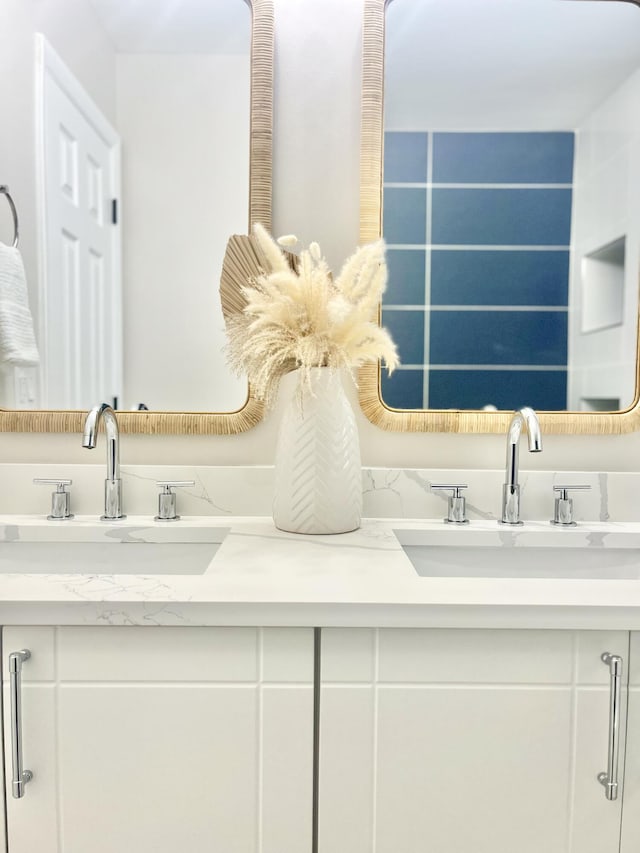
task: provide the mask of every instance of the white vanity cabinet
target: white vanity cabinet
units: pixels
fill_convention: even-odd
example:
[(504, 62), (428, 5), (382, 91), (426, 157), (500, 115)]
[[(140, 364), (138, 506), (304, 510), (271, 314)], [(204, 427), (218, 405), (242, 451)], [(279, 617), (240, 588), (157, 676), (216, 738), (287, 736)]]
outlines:
[[(323, 630), (320, 722), (319, 853), (423, 853), (430, 850), (447, 853), (613, 853), (620, 849), (621, 798), (609, 802), (596, 776), (607, 769), (610, 707), (610, 670), (601, 659), (603, 651), (622, 656), (620, 782), (623, 774), (628, 632), (392, 629), (373, 630)], [(640, 674), (640, 653), (635, 668)]]
[[(292, 629), (125, 627), (5, 628), (2, 632), (8, 853), (162, 853), (220, 851), (227, 853), (311, 853), (312, 829), (313, 739), (313, 629)], [(11, 754), (9, 654), (27, 648), (32, 656), (23, 664), (21, 693), (24, 766), (34, 773), (21, 800), (11, 797)]]

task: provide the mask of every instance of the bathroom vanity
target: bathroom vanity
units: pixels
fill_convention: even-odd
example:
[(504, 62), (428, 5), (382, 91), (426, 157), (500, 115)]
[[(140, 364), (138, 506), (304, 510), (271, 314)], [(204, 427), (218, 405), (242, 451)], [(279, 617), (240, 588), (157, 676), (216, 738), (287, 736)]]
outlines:
[[(180, 496), (182, 521), (166, 525), (139, 514), (108, 525), (80, 513), (71, 522), (53, 523), (31, 515), (0, 518), (0, 616), (3, 654), (4, 738), (8, 850), (109, 853), (121, 849), (172, 853), (179, 847), (272, 853), (417, 853), (426, 849), (494, 851), (549, 851), (632, 853), (640, 842), (640, 821), (633, 806), (640, 790), (640, 524), (582, 519), (618, 513), (631, 484), (626, 475), (584, 475), (593, 488), (578, 499), (576, 529), (557, 530), (544, 519), (504, 532), (489, 515), (498, 510), (500, 472), (468, 472), (470, 525), (461, 527), (441, 522), (447, 495), (429, 492), (428, 483), (451, 481), (451, 472), (365, 471), (365, 509), (380, 516), (350, 535), (314, 537), (280, 533), (268, 518), (229, 513), (251, 500), (253, 510), (267, 499), (271, 469), (165, 472), (165, 476), (195, 478), (199, 487)], [(552, 507), (554, 474), (523, 474), (524, 519)], [(125, 490), (134, 511), (154, 493), (156, 471), (125, 471)], [(81, 465), (72, 477), (85, 512), (85, 485), (100, 469)], [(30, 651), (21, 664), (11, 680), (10, 655)], [(222, 492), (229, 501), (206, 518), (193, 510), (209, 511)], [(16, 730), (21, 729), (19, 766), (15, 769)], [(25, 770), (34, 775), (12, 796)], [(622, 659), (615, 679), (610, 659)], [(16, 506), (28, 499), (17, 486)]]
[[(102, 525), (104, 466), (3, 465), (0, 495), (0, 608), (5, 809), (0, 809), (0, 848), (15, 853), (510, 853), (635, 853), (640, 845), (640, 516), (638, 475), (573, 472), (521, 474), (523, 528), (498, 532), (503, 471), (365, 471), (365, 525), (355, 533), (330, 538), (279, 534), (271, 524), (271, 469), (128, 469), (122, 472), (127, 520)], [(637, 73), (583, 109), (586, 124), (565, 120), (559, 128), (577, 137), (573, 235), (477, 236), (426, 233), (426, 213), (445, 208), (481, 192), (487, 176), (443, 176), (423, 175), (393, 175), (392, 157), (383, 163), (383, 132), (404, 140), (382, 115), (393, 108), (392, 88), (385, 78), (385, 18), (408, 3), (365, 0), (363, 14), (315, 7), (313, 25), (300, 26), (293, 7), (279, 16), (281, 79), (298, 85), (278, 95), (282, 128), (297, 117), (299, 96), (313, 98), (317, 115), (343, 117), (323, 132), (315, 121), (280, 140), (279, 218), (308, 233), (324, 225), (323, 198), (335, 233), (351, 233), (354, 107), (362, 83), (361, 244), (380, 237), (383, 197), (391, 276), (385, 319), (401, 344), (416, 343), (396, 375), (417, 389), (418, 400), (396, 399), (374, 363), (363, 368), (358, 380), (363, 413), (379, 427), (406, 432), (506, 433), (518, 400), (483, 391), (481, 399), (436, 399), (437, 381), (456, 375), (448, 368), (495, 367), (466, 377), (475, 391), (481, 373), (505, 387), (518, 366), (538, 366), (539, 381), (578, 375), (565, 356), (567, 323), (580, 321), (582, 301), (568, 305), (580, 269), (612, 266), (621, 316), (577, 330), (585, 376), (557, 403), (526, 401), (544, 410), (542, 434), (613, 436), (639, 428), (637, 336), (638, 209), (628, 186), (637, 179)], [(80, 432), (88, 406), (116, 395), (127, 409), (143, 401), (156, 411), (119, 411), (122, 433), (183, 436), (183, 444), (155, 445), (140, 458), (169, 458), (193, 437), (236, 434), (257, 425), (264, 408), (251, 394), (202, 400), (203, 389), (221, 392), (220, 347), (211, 307), (213, 239), (257, 222), (271, 225), (273, 3), (253, 0), (251, 47), (236, 68), (213, 63), (189, 86), (182, 73), (141, 71), (147, 93), (155, 80), (157, 117), (213, 117), (214, 147), (199, 123), (190, 135), (204, 150), (178, 145), (174, 172), (161, 160), (152, 186), (172, 187), (150, 215), (122, 215), (105, 180), (104, 225), (126, 247), (123, 309), (130, 399), (123, 398), (121, 337), (84, 286), (62, 315), (44, 309), (67, 304), (62, 297), (37, 300), (52, 351), (40, 340), (45, 378), (37, 400), (24, 379), (2, 405), (38, 405), (38, 411), (0, 410), (0, 430), (47, 435), (32, 458), (75, 459), (51, 434)], [(44, 113), (45, 81), (68, 64), (107, 114), (115, 109), (115, 59), (92, 20), (69, 14), (73, 28), (56, 26), (22, 6), (7, 31), (8, 95), (3, 113), (8, 173), (27, 229), (23, 246), (29, 279), (77, 285), (55, 242), (36, 251), (35, 223), (60, 207), (28, 155), (35, 135), (25, 117)], [(477, 300), (478, 288), (439, 300), (426, 260), (467, 258), (477, 243), (502, 248), (487, 281), (506, 281), (504, 293)], [(435, 34), (448, 62), (477, 57), (484, 40), (472, 21), (449, 28), (457, 40), (451, 49), (436, 35), (432, 4), (414, 4), (429, 20), (395, 30), (414, 35), (418, 59), (437, 56), (424, 46)], [(442, 348), (430, 365), (424, 361), (427, 292), (444, 343), (478, 341), (477, 319), (493, 323), (492, 352), (457, 360)], [(512, 293), (530, 249), (530, 273), (565, 258), (564, 298)], [(214, 166), (225, 172), (245, 143), (251, 164), (220, 196), (239, 205), (240, 218), (218, 221), (210, 190)], [(73, 520), (47, 523), (48, 495), (33, 496), (32, 478), (72, 478)], [(552, 531), (554, 485), (591, 485), (576, 501), (577, 529)], [(446, 495), (429, 491), (434, 483), (465, 483), (470, 525), (465, 530), (445, 527)], [(197, 482), (179, 498), (181, 522), (156, 524), (157, 480)], [(511, 349), (525, 324), (537, 345), (540, 320), (563, 327), (559, 346), (534, 358)], [(39, 139), (39, 158), (57, 191), (72, 149), (53, 123), (55, 147)], [(556, 84), (549, 46), (521, 24), (518, 30), (544, 61), (534, 74), (545, 111)], [(148, 126), (154, 99), (134, 95), (132, 65), (120, 88), (120, 110), (130, 102), (131, 131)], [(145, 179), (173, 133), (159, 129), (164, 144), (141, 137), (137, 162), (127, 147), (131, 176)], [(490, 194), (518, 205), (543, 194), (548, 177), (524, 190), (499, 173)], [(426, 212), (416, 239), (407, 232), (403, 194)], [(222, 156), (223, 130), (233, 131), (241, 102), (249, 107), (245, 128), (228, 140), (234, 158)], [(406, 125), (423, 134), (422, 157), (448, 119), (421, 126), (412, 117)], [(399, 292), (394, 266), (414, 259), (412, 293)], [(171, 341), (149, 353), (149, 302), (164, 320), (152, 339)], [(420, 106), (428, 90), (464, 117), (464, 108), (439, 87), (418, 85)], [(382, 458), (409, 458), (402, 435), (387, 441)], [(617, 5), (636, 15), (632, 4), (546, 4), (561, 12)], [(493, 146), (513, 141), (511, 115), (488, 123), (505, 131)], [(558, 58), (568, 68), (566, 48), (584, 28), (570, 22)], [(270, 439), (261, 434), (250, 458), (271, 459)], [(299, 208), (283, 181), (320, 201)], [(201, 281), (175, 247), (185, 245), (204, 272)], [(58, 50), (40, 40), (35, 68), (30, 61), (34, 34), (42, 31)], [(553, 180), (549, 191), (568, 200), (567, 176)], [(219, 79), (230, 109), (224, 121), (213, 81)], [(123, 193), (130, 203), (149, 194), (141, 183)], [(349, 77), (363, 35), (363, 72)], [(579, 53), (601, 83), (592, 48)], [(56, 220), (48, 235), (78, 236)], [(114, 366), (100, 382), (86, 366)], [(81, 281), (101, 281), (94, 261)], [(393, 198), (403, 230), (393, 236)], [(419, 82), (417, 63), (409, 61), (410, 83)], [(189, 452), (209, 459), (204, 441)], [(302, 39), (324, 52), (294, 49)], [(244, 459), (248, 443), (229, 454)], [(493, 402), (503, 411), (476, 411)]]
[[(637, 848), (638, 827), (634, 809), (621, 807), (637, 797), (640, 647), (637, 635), (610, 631), (331, 628), (323, 630), (319, 739), (319, 851), (360, 851), (381, 850), (511, 850), (515, 837), (521, 850), (630, 851)], [(314, 735), (313, 630), (304, 628), (164, 628), (63, 626), (6, 628), (3, 633), (4, 650), (28, 647), (33, 657), (23, 666), (23, 747), (26, 766), (34, 773), (21, 800), (10, 797), (10, 726), (5, 719), (9, 851), (115, 850), (172, 851), (185, 842), (194, 850), (312, 851)], [(629, 732), (626, 744), (623, 693), (620, 752), (620, 797), (610, 802), (596, 776), (606, 769), (610, 671), (599, 659), (604, 648), (623, 657), (625, 686), (629, 677)]]

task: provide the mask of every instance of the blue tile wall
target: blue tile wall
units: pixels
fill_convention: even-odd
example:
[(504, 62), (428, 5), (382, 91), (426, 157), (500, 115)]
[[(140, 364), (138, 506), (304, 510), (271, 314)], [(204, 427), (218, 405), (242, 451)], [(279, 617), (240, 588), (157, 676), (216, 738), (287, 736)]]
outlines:
[(416, 409), (423, 409), (423, 394), (424, 370), (420, 369), (413, 370), (396, 370), (390, 377), (384, 369), (381, 374), (381, 396), (385, 404), (390, 407), (403, 409), (407, 408)]
[(425, 295), (426, 251), (417, 249), (397, 250), (389, 249), (386, 254), (388, 270), (388, 276), (387, 289), (384, 296), (385, 303), (391, 305), (424, 305)]
[(392, 132), (385, 134), (384, 145), (384, 183), (426, 183), (427, 179), (428, 145), (428, 134), (419, 132)]
[(571, 210), (571, 189), (442, 189), (434, 188), (432, 192), (432, 208), (431, 239), (433, 244), (484, 245), (557, 245), (568, 246), (570, 242)]
[[(431, 305), (501, 305), (564, 306), (568, 305), (569, 251), (513, 251), (438, 250), (431, 253)], [(398, 270), (397, 277), (410, 278), (402, 267), (399, 257), (395, 257), (390, 265)], [(393, 252), (397, 256), (405, 256), (408, 252)]]
[[(429, 363), (455, 369), (429, 371), (428, 400), (422, 400), (424, 369), (401, 370), (383, 381), (383, 400), (397, 408), (477, 408), (489, 403), (508, 410), (526, 404), (543, 409), (566, 408), (567, 319), (574, 143), (573, 133), (464, 133), (394, 132), (385, 134), (384, 238), (393, 248), (388, 249), (389, 282), (384, 305), (412, 306), (403, 311), (384, 310), (383, 321), (397, 342), (404, 365), (424, 365), (425, 318), (428, 323)], [(464, 370), (463, 365), (486, 365), (504, 367), (500, 370)], [(469, 306), (467, 311), (428, 310), (447, 305)], [(553, 366), (560, 370), (535, 370), (536, 366)]]
[(384, 188), (383, 216), (383, 235), (388, 244), (417, 244), (424, 245), (426, 240), (426, 190), (417, 188), (388, 188)]
[(425, 314), (424, 310), (417, 311), (403, 310), (398, 311), (386, 309), (382, 311), (382, 324), (389, 332), (396, 345), (401, 363), (407, 365), (420, 365), (424, 363), (424, 348)]
[[(437, 183), (557, 183), (571, 184), (573, 180), (574, 134), (566, 132), (554, 133), (434, 133), (433, 138), (433, 181)], [(394, 144), (398, 145), (397, 137), (403, 134), (394, 134)]]
[(429, 370), (429, 408), (481, 409), (486, 405), (493, 405), (500, 409), (512, 410), (528, 405), (538, 410), (562, 410), (566, 408), (567, 392), (567, 371), (535, 371), (501, 370), (497, 371)]
[(567, 366), (567, 312), (529, 311), (431, 311), (429, 365), (483, 364), (496, 365), (538, 365)]

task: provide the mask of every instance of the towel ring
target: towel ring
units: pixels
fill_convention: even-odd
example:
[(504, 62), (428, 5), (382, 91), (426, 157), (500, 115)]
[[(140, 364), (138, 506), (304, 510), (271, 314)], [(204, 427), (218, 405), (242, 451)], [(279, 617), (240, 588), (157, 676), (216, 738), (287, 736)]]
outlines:
[(4, 185), (0, 185), (0, 194), (4, 194), (10, 207), (12, 213), (14, 228), (14, 238), (12, 246), (16, 248), (19, 242), (19, 221), (16, 207), (10, 194), (8, 186)]

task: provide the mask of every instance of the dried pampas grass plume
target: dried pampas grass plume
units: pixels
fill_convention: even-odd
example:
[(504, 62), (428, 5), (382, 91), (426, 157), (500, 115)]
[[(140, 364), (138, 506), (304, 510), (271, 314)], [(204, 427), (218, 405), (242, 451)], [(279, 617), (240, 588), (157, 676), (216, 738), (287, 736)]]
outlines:
[[(252, 229), (257, 251), (265, 263), (259, 273), (248, 276), (241, 288), (242, 310), (225, 313), (228, 337), (227, 354), (230, 365), (238, 373), (248, 375), (255, 396), (269, 404), (273, 402), (281, 375), (299, 367), (303, 383), (309, 387), (312, 368), (322, 366), (353, 371), (365, 362), (382, 359), (390, 372), (398, 365), (398, 358), (395, 346), (388, 332), (376, 323), (378, 308), (387, 278), (384, 242), (380, 241), (361, 247), (349, 258), (335, 281), (317, 243), (311, 243), (308, 249), (301, 252), (293, 269), (288, 256), (259, 223)], [(298, 242), (292, 234), (278, 241), (289, 248)]]

